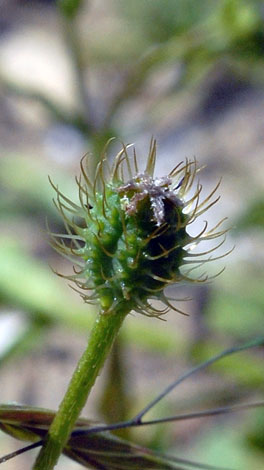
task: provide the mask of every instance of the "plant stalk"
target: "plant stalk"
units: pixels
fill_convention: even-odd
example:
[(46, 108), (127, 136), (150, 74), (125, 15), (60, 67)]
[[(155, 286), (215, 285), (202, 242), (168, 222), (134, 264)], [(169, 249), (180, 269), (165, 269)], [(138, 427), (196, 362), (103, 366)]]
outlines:
[(125, 317), (127, 312), (114, 312), (110, 314), (98, 314), (91, 332), (89, 341), (86, 349), (78, 363), (71, 380), (68, 388), (57, 413), (50, 427), (47, 437), (33, 466), (33, 470), (52, 470), (55, 466), (70, 436), (72, 430), (79, 415), (87, 400), (89, 394), (102, 367)]

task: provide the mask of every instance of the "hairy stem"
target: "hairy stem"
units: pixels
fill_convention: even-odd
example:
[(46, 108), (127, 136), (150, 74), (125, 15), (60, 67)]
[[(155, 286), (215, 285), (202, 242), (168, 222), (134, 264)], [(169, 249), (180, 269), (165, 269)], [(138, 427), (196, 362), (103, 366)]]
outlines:
[(47, 437), (34, 465), (33, 470), (52, 470), (56, 464), (61, 453), (67, 442), (76, 421), (84, 405), (109, 352), (115, 338), (122, 324), (124, 318), (127, 312), (114, 312), (111, 314), (98, 314), (93, 328), (90, 337), (88, 345), (77, 366), (71, 380), (68, 388), (57, 413), (50, 427)]

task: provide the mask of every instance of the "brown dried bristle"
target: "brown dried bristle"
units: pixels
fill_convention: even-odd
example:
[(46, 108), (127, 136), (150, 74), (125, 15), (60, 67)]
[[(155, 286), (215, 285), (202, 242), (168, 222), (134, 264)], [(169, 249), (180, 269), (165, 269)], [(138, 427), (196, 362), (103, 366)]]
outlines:
[[(225, 218), (210, 230), (206, 221), (202, 231), (195, 236), (191, 236), (187, 230), (189, 225), (218, 202), (219, 197), (213, 198), (219, 186), (220, 182), (204, 200), (200, 201), (202, 186), (198, 181), (194, 192), (188, 199), (188, 195), (194, 186), (196, 176), (199, 170), (195, 159), (179, 163), (166, 177), (154, 177), (156, 154), (156, 142), (152, 139), (145, 169), (140, 173), (135, 151), (131, 159), (128, 154), (128, 146), (123, 145), (110, 169), (104, 152), (97, 166), (94, 182), (92, 182), (85, 167), (87, 156), (81, 160), (81, 176), (76, 179), (79, 195), (79, 205), (75, 204), (62, 194), (55, 185), (51, 183), (56, 192), (55, 204), (64, 221), (67, 234), (51, 234), (53, 247), (78, 267), (71, 276), (62, 276), (74, 282), (78, 291), (87, 303), (99, 303), (103, 313), (113, 313), (121, 310), (127, 312), (133, 310), (148, 316), (160, 317), (172, 308), (180, 313), (184, 313), (170, 302), (164, 291), (165, 287), (186, 281), (195, 282), (204, 282), (208, 280), (207, 274), (197, 278), (191, 278), (190, 274), (193, 269), (206, 263), (221, 258), (226, 255), (212, 257), (211, 253), (224, 243), (227, 230), (218, 230)], [(190, 247), (199, 243), (220, 237), (224, 238), (215, 248), (199, 253), (192, 253)], [(164, 308), (158, 309), (149, 302), (154, 299), (164, 303)], [(183, 266), (193, 265), (184, 272)], [(70, 245), (63, 240), (71, 240)]]

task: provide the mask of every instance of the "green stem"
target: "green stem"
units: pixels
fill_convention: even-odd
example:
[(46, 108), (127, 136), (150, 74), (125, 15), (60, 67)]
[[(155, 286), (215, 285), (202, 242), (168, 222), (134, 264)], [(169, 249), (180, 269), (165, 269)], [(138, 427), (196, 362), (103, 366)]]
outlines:
[(76, 368), (71, 380), (68, 388), (57, 413), (51, 425), (45, 442), (38, 456), (34, 465), (33, 470), (52, 470), (56, 464), (60, 455), (68, 440), (77, 419), (84, 405), (109, 352), (115, 338), (121, 326), (127, 312), (118, 312), (110, 314), (98, 314), (93, 328), (90, 337), (88, 345)]

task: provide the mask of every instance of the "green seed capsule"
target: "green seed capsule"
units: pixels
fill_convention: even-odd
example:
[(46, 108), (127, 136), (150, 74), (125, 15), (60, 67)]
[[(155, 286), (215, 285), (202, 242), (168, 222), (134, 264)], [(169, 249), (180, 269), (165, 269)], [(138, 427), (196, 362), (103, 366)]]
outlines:
[[(178, 309), (171, 305), (164, 292), (166, 286), (188, 279), (188, 273), (183, 274), (181, 269), (183, 265), (210, 261), (199, 259), (199, 254), (191, 254), (187, 248), (192, 244), (224, 235), (226, 231), (214, 231), (220, 224), (212, 230), (207, 231), (207, 224), (202, 232), (193, 238), (187, 231), (187, 226), (210, 207), (216, 203), (218, 198), (210, 202), (219, 184), (205, 200), (200, 203), (201, 186), (198, 182), (194, 195), (187, 201), (187, 195), (193, 185), (198, 170), (196, 162), (187, 160), (174, 168), (167, 177), (153, 177), (156, 157), (156, 143), (152, 140), (148, 157), (145, 172), (139, 173), (135, 153), (133, 161), (134, 171), (125, 146), (117, 156), (110, 171), (104, 155), (97, 166), (95, 182), (91, 182), (81, 161), (81, 175), (78, 181), (80, 207), (73, 203), (56, 188), (57, 200), (56, 204), (64, 219), (69, 234), (66, 238), (72, 238), (72, 246), (67, 246), (64, 242), (53, 239), (55, 248), (71, 259), (77, 259), (78, 270), (74, 275), (65, 277), (75, 282), (86, 302), (99, 303), (103, 313), (136, 311), (146, 315), (159, 317), (171, 308)], [(150, 298), (163, 302), (164, 308), (158, 309), (149, 303)], [(201, 254), (206, 255), (209, 251)], [(71, 215), (69, 219), (67, 212)]]

